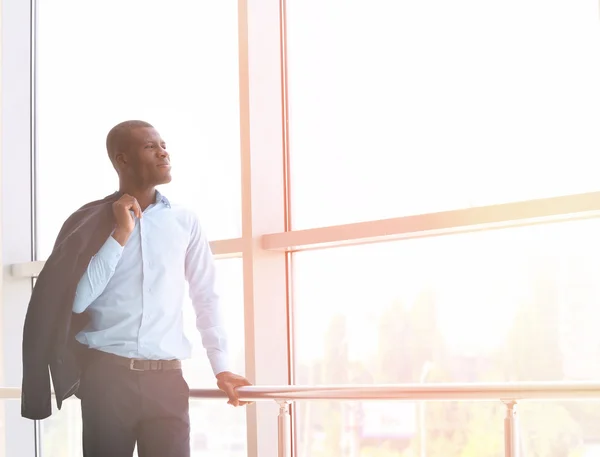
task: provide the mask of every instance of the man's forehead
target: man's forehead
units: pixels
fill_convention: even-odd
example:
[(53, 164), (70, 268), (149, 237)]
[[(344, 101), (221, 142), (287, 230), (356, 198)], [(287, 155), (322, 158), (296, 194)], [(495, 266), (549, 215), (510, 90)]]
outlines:
[(152, 127), (138, 127), (130, 130), (130, 138), (140, 141), (153, 141), (160, 140), (160, 134)]

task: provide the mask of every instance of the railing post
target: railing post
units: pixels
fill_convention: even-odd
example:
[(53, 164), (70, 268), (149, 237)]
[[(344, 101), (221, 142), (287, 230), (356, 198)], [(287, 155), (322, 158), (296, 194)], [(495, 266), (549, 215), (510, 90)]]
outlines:
[(278, 418), (278, 457), (291, 457), (291, 442), (289, 434), (290, 434), (290, 423), (289, 404), (288, 400), (278, 401), (278, 403), (280, 408)]
[(517, 402), (512, 400), (510, 401), (504, 401), (506, 408), (506, 416), (504, 422), (505, 448), (505, 457), (519, 457), (518, 421), (517, 410)]

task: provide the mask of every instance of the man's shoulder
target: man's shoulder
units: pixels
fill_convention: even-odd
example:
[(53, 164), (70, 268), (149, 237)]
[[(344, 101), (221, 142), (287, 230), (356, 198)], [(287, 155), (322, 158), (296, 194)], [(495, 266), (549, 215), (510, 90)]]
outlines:
[(107, 208), (107, 205), (112, 204), (116, 199), (114, 195), (110, 195), (102, 199), (97, 200), (87, 203), (79, 208), (69, 216), (65, 222), (65, 225), (67, 225), (71, 222), (77, 222), (77, 221), (89, 218), (90, 216), (103, 211)]
[(83, 223), (94, 219), (98, 216), (102, 216), (108, 214), (106, 210), (116, 199), (116, 194), (112, 194), (104, 198), (87, 203), (71, 214), (65, 221), (57, 239), (56, 244), (58, 245), (74, 231), (80, 228)]
[(197, 212), (190, 208), (189, 206), (175, 202), (171, 202), (170, 207), (171, 211), (176, 218), (187, 223), (191, 225), (199, 223), (199, 218)]
[(97, 209), (98, 207), (102, 207), (108, 204), (113, 204), (118, 198), (118, 193), (113, 193), (101, 199), (95, 200), (91, 202), (85, 204), (78, 209), (73, 215), (83, 211)]
[(195, 239), (202, 236), (207, 236), (197, 211), (184, 204), (180, 204), (171, 202), (169, 211), (179, 226), (189, 233), (191, 237)]

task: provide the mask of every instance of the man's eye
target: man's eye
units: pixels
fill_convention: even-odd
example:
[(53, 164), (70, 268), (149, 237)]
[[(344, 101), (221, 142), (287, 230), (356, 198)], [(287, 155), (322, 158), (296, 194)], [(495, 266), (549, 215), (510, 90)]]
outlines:
[(155, 146), (152, 144), (147, 145), (145, 147), (146, 149), (150, 148), (154, 148)]

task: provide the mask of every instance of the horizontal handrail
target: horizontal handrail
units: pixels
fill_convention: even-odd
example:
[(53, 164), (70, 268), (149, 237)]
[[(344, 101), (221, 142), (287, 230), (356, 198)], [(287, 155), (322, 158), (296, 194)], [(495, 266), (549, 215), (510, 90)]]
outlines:
[[(384, 400), (419, 401), (491, 401), (504, 400), (508, 401), (535, 400), (561, 400), (600, 399), (600, 383), (569, 383), (556, 382), (548, 383), (442, 384), (363, 385), (281, 386), (256, 386), (239, 388), (238, 392), (241, 400), (258, 401), (266, 400), (287, 401), (328, 400), (354, 400), (361, 401)], [(217, 389), (190, 389), (191, 398), (214, 399), (225, 399), (225, 394)], [(0, 399), (20, 399), (21, 389), (2, 387), (0, 391)]]
[[(318, 400), (338, 400), (361, 401), (384, 400), (419, 401), (486, 401), (509, 400), (513, 401), (528, 400), (559, 400), (600, 399), (600, 383), (507, 383), (485, 384), (414, 384), (392, 385), (334, 385), (312, 386), (267, 386), (238, 388), (240, 399), (256, 401), (263, 400), (295, 401)], [(191, 389), (191, 396), (195, 398), (224, 398), (224, 392), (211, 389)]]

